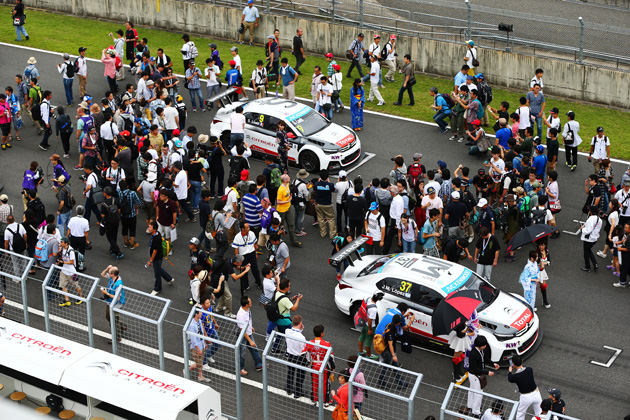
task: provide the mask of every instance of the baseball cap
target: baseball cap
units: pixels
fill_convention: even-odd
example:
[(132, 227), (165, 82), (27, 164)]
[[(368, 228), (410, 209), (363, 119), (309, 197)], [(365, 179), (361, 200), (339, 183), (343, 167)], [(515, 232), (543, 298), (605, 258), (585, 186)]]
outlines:
[(533, 139), (534, 144), (539, 145), (541, 144), (541, 140), (539, 136), (535, 136)]
[(451, 198), (454, 200), (459, 200), (460, 198), (460, 193), (457, 191), (453, 191), (451, 194)]
[(559, 113), (559, 109), (556, 107), (553, 108), (549, 111), (552, 113), (558, 114)]
[(339, 178), (342, 178), (347, 177), (347, 172), (344, 170), (340, 170), (338, 174)]
[(231, 47), (230, 51), (237, 52), (238, 52), (238, 48), (234, 46), (232, 47)]
[(217, 49), (215, 48), (217, 48), (217, 44), (215, 43), (210, 43), (207, 45), (211, 48)]
[(192, 244), (198, 246), (200, 243), (199, 239), (196, 237), (194, 237), (190, 239), (189, 244)]
[(485, 169), (481, 168), (478, 171), (478, 175), (482, 176), (485, 175), (486, 171), (485, 173)]
[[(196, 64), (194, 60), (190, 60), (188, 64), (192, 66), (195, 66)], [(148, 82), (147, 83), (148, 85)]]
[(431, 187), (428, 188), (427, 191), (428, 194), (432, 194), (436, 193), (436, 192), (435, 188), (431, 186)]
[(474, 77), (478, 79), (484, 79), (484, 77), (483, 73), (479, 73), (474, 76)]
[(247, 3), (248, 4), (252, 4), (253, 2), (253, 0), (248, 0)]
[(125, 130), (119, 133), (119, 134), (124, 137), (127, 137), (131, 135), (131, 133), (127, 130)]
[(257, 60), (256, 64), (257, 66), (261, 65), (260, 66), (264, 65), (264, 64), (263, 60), (259, 59), (260, 60)]
[(8, 196), (6, 194), (2, 194), (1, 196), (0, 194), (0, 201), (5, 202), (5, 203), (8, 202)]
[(178, 139), (179, 140), (175, 140), (174, 145), (178, 148), (182, 148), (182, 141)]
[(481, 208), (482, 207), (486, 206), (488, 203), (486, 199), (484, 198), (480, 198), (482, 199), (479, 199), (477, 207)]
[(241, 172), (240, 176), (241, 180), (246, 180), (249, 176), (249, 171), (247, 169), (243, 169)]
[(538, 145), (536, 148), (536, 149), (539, 153), (543, 153), (544, 151), (544, 146), (542, 145)]
[(146, 85), (149, 86), (154, 84), (154, 81), (150, 79), (146, 81)]
[(536, 181), (535, 181), (530, 185), (534, 188), (538, 188), (542, 186), (541, 185), (540, 182)]
[(499, 125), (505, 125), (507, 124), (507, 120), (504, 118), (499, 118), (498, 123), (499, 121)]
[(380, 39), (380, 35), (376, 34), (374, 35), (374, 39), (378, 39), (376, 38)]
[(148, 59), (150, 59), (150, 61), (155, 61), (156, 60), (154, 56), (152, 56)]
[(468, 75), (467, 77), (466, 75), (466, 80), (474, 80), (474, 77), (470, 75)]
[(396, 39), (396, 35), (393, 35), (393, 33), (390, 37), (390, 39)]
[(79, 54), (80, 53), (87, 50), (87, 48), (85, 47), (79, 47), (78, 50)]
[(266, 38), (271, 39), (275, 39), (275, 36), (272, 34), (271, 34)]
[(332, 69), (339, 71), (341, 69), (340, 65), (336, 64), (335, 63), (332, 67), (334, 68)]
[(572, 111), (570, 110), (565, 114), (571, 118), (575, 118), (575, 113)]
[(67, 236), (63, 236), (62, 238), (61, 236), (60, 242), (69, 243), (69, 238)]
[(562, 394), (560, 389), (556, 388), (547, 388), (547, 390), (548, 394), (553, 396), (556, 399), (560, 399)]
[(474, 41), (472, 40), (467, 40), (466, 43), (467, 44), (472, 47), (473, 45), (474, 47)]
[(64, 175), (61, 175), (55, 180), (60, 183), (65, 183), (66, 179)]
[(70, 57), (68, 53), (64, 53), (63, 56), (64, 59), (69, 59)]
[(141, 123), (142, 121), (142, 119), (137, 117), (134, 118), (134, 123)]
[(235, 60), (230, 60), (229, 63), (230, 66), (235, 66), (236, 64)]
[(375, 210), (379, 208), (379, 206), (377, 202), (372, 202), (369, 207), (370, 212), (371, 211)]
[(324, 55), (326, 56), (324, 57), (329, 58), (333, 58), (333, 54), (332, 53), (328, 53)]
[(422, 154), (420, 153), (414, 153), (413, 158), (413, 160), (418, 160), (422, 158)]
[(173, 135), (175, 136), (179, 136), (180, 134), (180, 130), (178, 129), (174, 129), (173, 131)]
[(477, 125), (477, 126), (481, 125), (481, 123), (479, 119), (475, 119), (472, 123), (473, 125)]
[(439, 160), (438, 161), (437, 163), (438, 165), (441, 169), (445, 169), (447, 167), (447, 163), (443, 161)]
[(604, 128), (600, 126), (598, 128), (597, 126), (597, 131), (598, 133), (603, 132), (604, 132)]
[(92, 100), (93, 99), (90, 95), (86, 95), (83, 97), (83, 101), (87, 102)]

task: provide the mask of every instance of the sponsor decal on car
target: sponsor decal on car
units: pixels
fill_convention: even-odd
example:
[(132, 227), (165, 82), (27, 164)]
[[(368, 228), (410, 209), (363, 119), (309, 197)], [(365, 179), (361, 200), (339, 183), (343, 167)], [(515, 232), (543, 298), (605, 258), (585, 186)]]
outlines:
[(337, 145), (343, 148), (344, 147), (351, 143), (354, 139), (354, 135), (352, 133), (348, 135), (340, 140), (336, 142), (336, 146)]
[(532, 320), (533, 316), (532, 312), (528, 309), (525, 309), (510, 326), (515, 328), (519, 330), (519, 331), (526, 327), (528, 323)]

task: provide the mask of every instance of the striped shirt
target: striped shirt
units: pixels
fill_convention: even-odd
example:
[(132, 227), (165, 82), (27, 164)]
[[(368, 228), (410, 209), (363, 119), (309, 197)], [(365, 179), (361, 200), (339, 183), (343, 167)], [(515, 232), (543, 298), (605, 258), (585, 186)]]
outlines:
[(257, 241), (256, 235), (250, 230), (247, 235), (243, 235), (243, 230), (240, 233), (236, 235), (233, 241), (232, 246), (233, 248), (238, 249), (238, 255), (246, 255), (255, 252), (255, 245)]
[(252, 227), (261, 227), (261, 217), (262, 207), (260, 199), (256, 195), (248, 193), (242, 199), (242, 204), (245, 211), (245, 221)]

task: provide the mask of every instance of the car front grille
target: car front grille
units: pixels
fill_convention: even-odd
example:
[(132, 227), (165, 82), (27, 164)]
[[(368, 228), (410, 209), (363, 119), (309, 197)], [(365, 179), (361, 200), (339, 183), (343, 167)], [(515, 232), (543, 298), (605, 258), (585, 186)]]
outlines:
[(342, 160), (342, 165), (346, 165), (352, 162), (360, 155), (361, 151), (360, 148), (353, 153), (349, 155)]
[(353, 141), (339, 150), (341, 151), (339, 152), (343, 153), (353, 148), (356, 144), (356, 136)]
[(519, 353), (521, 353), (525, 351), (527, 349), (534, 343), (538, 336), (538, 332), (535, 332), (537, 333), (533, 335), (518, 348)]

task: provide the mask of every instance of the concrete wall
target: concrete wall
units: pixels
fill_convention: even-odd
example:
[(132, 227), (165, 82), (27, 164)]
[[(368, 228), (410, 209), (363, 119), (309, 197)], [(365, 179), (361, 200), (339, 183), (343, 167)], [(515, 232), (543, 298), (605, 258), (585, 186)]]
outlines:
[[(535, 68), (544, 68), (545, 92), (552, 95), (627, 108), (630, 101), (630, 73), (579, 65), (574, 63), (499, 51), (481, 49), (479, 53), (480, 68), (491, 85), (527, 91)], [(199, 33), (227, 39), (236, 39), (241, 10), (213, 6), (207, 2), (160, 0), (160, 12), (156, 13), (156, 0), (29, 0), (28, 6), (76, 15), (126, 21), (130, 16), (136, 24), (156, 27), (181, 32)], [(255, 43), (265, 43), (267, 35), (273, 33), (274, 28), (280, 29), (282, 44), (288, 47), (297, 27), (304, 29), (304, 45), (306, 51), (319, 54), (331, 52), (337, 57), (343, 57), (350, 43), (359, 31), (354, 27), (330, 24), (326, 22), (291, 18), (283, 16), (262, 15), (255, 37)], [(403, 36), (399, 36), (397, 49), (401, 60), (403, 54), (410, 53), (418, 71), (447, 76), (454, 76), (463, 63), (462, 58), (465, 53), (465, 46), (457, 44)], [(366, 31), (366, 45), (373, 34)], [(13, 3), (13, 0), (0, 0), (5, 3)], [(630, 0), (615, 0), (628, 3)]]

